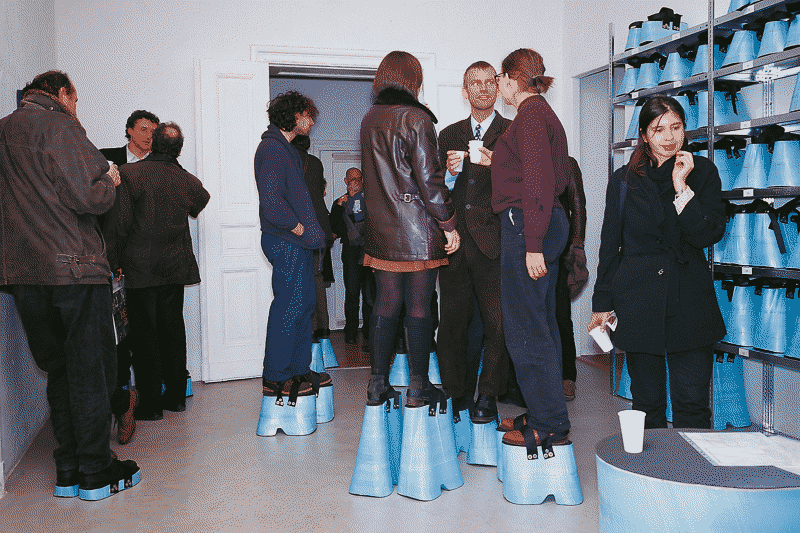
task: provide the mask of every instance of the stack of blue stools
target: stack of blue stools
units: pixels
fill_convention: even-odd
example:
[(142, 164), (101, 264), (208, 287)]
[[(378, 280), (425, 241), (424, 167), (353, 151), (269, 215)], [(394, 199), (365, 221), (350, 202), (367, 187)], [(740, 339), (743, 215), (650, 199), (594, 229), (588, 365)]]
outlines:
[(390, 495), (398, 483), (400, 470), (401, 447), (403, 428), (402, 396), (398, 391), (383, 404), (375, 406), (365, 406), (365, 410), (355, 467), (349, 491), (353, 494), (366, 496), (383, 497)]
[(728, 424), (737, 428), (749, 426), (751, 422), (747, 408), (744, 385), (742, 358), (731, 354), (718, 354), (714, 362), (713, 377), (713, 410), (714, 430), (724, 430)]

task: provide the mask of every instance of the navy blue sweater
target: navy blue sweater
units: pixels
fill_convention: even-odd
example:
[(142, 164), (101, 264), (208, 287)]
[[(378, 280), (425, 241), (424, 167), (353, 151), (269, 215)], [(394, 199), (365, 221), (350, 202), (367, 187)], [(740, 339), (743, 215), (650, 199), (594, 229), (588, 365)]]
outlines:
[[(262, 233), (266, 233), (296, 244), (307, 249), (320, 249), (325, 247), (325, 235), (318, 222), (304, 178), (302, 163), (298, 154), (275, 125), (270, 125), (262, 135), (262, 139), (256, 151), (254, 162), (255, 177), (259, 195), (259, 214)], [(303, 236), (298, 236), (291, 232), (300, 222), (305, 228)]]

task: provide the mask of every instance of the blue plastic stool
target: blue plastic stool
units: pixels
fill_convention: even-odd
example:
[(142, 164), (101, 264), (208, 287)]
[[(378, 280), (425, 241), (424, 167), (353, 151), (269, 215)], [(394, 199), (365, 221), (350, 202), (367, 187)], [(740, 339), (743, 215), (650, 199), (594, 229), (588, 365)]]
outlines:
[(319, 343), (322, 349), (322, 356), (323, 364), (325, 368), (332, 368), (340, 366), (337, 359), (332, 346), (331, 342), (329, 338), (321, 338)]
[(456, 454), (452, 428), (452, 416), (446, 408), (444, 413), (434, 407), (434, 416), (429, 416), (429, 409), (422, 407), (409, 408), (404, 408), (400, 470), (397, 492), (404, 496), (423, 501), (433, 500), (440, 495), (442, 489), (452, 490), (464, 485)]
[(394, 387), (408, 387), (410, 378), (407, 354), (396, 354), (390, 371), (389, 380), (390, 385)]
[(529, 460), (525, 446), (514, 446), (504, 443), (501, 448), (503, 476), (503, 495), (509, 502), (517, 504), (541, 504), (551, 493), (558, 505), (577, 505), (583, 503), (583, 498), (572, 444), (553, 447), (555, 456), (545, 460), (541, 452), (538, 459)]
[(193, 392), (192, 385), (191, 377), (187, 377), (186, 396), (187, 398), (193, 396)]
[(309, 366), (310, 370), (316, 372), (321, 373), (325, 371), (323, 360), (323, 351), (322, 346), (320, 342), (312, 342), (311, 358), (311, 362)]
[(441, 385), (442, 381), (441, 380), (438, 362), (438, 358), (436, 352), (432, 351), (430, 354), (428, 378), (432, 385)]
[(497, 420), (491, 422), (482, 424), (470, 423), (471, 433), (471, 440), (467, 456), (466, 463), (473, 465), (478, 465), (497, 466), (498, 462), (497, 431)]
[(278, 429), (282, 429), (285, 434), (294, 436), (307, 435), (315, 431), (317, 426), (317, 420), (316, 407), (317, 399), (315, 395), (297, 397), (296, 406), (291, 406), (286, 399), (282, 400), (280, 406), (274, 396), (263, 396), (261, 411), (257, 428), (257, 436), (275, 436)]
[(317, 424), (325, 423), (330, 421), (334, 418), (333, 397), (333, 388), (332, 383), (326, 386), (321, 386), (316, 396), (316, 420)]
[(620, 378), (620, 383), (617, 391), (617, 395), (632, 401), (631, 385), (631, 381), (629, 372), (627, 364), (627, 353), (625, 357)]
[(349, 491), (351, 494), (378, 497), (389, 496), (398, 482), (403, 423), (400, 405), (402, 398), (399, 392), (396, 399), (389, 399), (386, 403), (376, 406), (366, 406), (356, 461)]
[(741, 357), (730, 354), (718, 354), (715, 360), (713, 370), (713, 418), (715, 430), (724, 430), (728, 424), (736, 428), (746, 427), (751, 424), (746, 401), (743, 377), (743, 362)]
[(496, 436), (497, 458), (497, 476), (499, 481), (503, 483), (503, 445), (502, 440), (506, 432), (498, 426), (496, 429)]
[[(471, 439), (471, 423), (470, 414), (468, 409), (465, 409), (454, 415), (453, 420), (453, 430), (456, 454), (469, 451)], [(448, 411), (452, 413), (452, 398), (448, 398)]]

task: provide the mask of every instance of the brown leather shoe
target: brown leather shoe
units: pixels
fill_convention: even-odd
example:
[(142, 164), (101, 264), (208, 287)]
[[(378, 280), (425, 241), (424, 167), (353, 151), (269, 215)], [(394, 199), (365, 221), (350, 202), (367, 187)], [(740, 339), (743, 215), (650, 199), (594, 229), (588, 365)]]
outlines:
[(134, 414), (139, 395), (137, 390), (130, 390), (129, 399), (129, 406), (125, 413), (122, 416), (118, 417), (118, 440), (121, 445), (127, 444), (131, 440), (136, 428), (136, 420)]
[(515, 424), (518, 419), (522, 425), (527, 423), (527, 418), (526, 414), (522, 414), (515, 418), (504, 418), (499, 425), (499, 429), (506, 432), (515, 430)]
[[(272, 381), (270, 380), (262, 379), (262, 390), (263, 396), (277, 396), (278, 387), (281, 382)], [(298, 390), (298, 396), (306, 396), (314, 394), (311, 382), (302, 381)], [(284, 396), (289, 396), (293, 381), (292, 379), (289, 379), (284, 381), (282, 386), (281, 393)]]
[(571, 380), (563, 380), (563, 388), (564, 394), (566, 401), (573, 401), (576, 396), (576, 383)]
[[(524, 437), (521, 431), (516, 430), (512, 430), (505, 433), (502, 440), (503, 443), (515, 446), (526, 446)], [(550, 443), (553, 446), (562, 446), (571, 444), (567, 434), (560, 438), (554, 439), (555, 434), (550, 434), (551, 438)], [(543, 435), (539, 433), (534, 429), (532, 429), (537, 445), (541, 445), (543, 439)]]

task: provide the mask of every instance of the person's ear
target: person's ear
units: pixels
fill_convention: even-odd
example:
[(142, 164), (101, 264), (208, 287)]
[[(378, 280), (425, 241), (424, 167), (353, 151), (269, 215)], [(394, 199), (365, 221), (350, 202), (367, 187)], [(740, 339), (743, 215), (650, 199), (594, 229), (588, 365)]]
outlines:
[(462, 95), (465, 100), (469, 101), (468, 92), (466, 88), (462, 88)]

